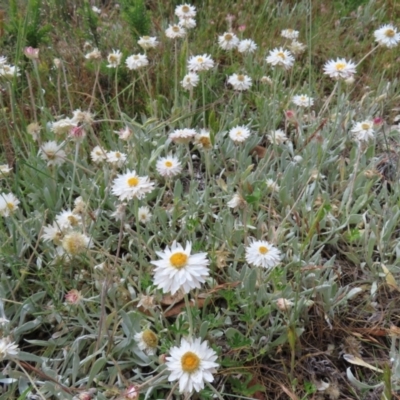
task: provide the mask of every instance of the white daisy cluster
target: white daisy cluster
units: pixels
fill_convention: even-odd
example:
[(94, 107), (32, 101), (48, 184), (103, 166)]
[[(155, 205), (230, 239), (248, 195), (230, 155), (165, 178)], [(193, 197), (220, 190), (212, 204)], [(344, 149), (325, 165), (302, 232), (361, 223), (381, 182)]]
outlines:
[(192, 29), (196, 27), (196, 23), (195, 19), (196, 13), (196, 9), (194, 6), (187, 4), (178, 5), (175, 10), (175, 15), (178, 17), (179, 21), (177, 24), (170, 24), (165, 32), (166, 36), (171, 39), (184, 38), (187, 34), (187, 30)]
[(87, 208), (86, 204), (80, 196), (74, 200), (74, 210), (68, 209), (62, 211), (56, 215), (52, 224), (44, 226), (41, 238), (44, 242), (50, 242), (56, 246), (55, 249), (56, 254), (60, 255), (65, 254), (71, 257), (84, 253), (93, 246), (93, 241), (85, 232), (85, 227), (86, 223), (85, 219)]

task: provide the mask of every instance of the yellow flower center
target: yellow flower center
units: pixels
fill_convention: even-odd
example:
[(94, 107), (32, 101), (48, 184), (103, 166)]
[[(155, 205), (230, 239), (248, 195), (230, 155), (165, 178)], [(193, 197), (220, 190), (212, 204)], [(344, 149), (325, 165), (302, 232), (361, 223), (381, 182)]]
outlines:
[(293, 29), (287, 29), (288, 34), (289, 33), (292, 33), (293, 31)]
[(200, 363), (200, 358), (194, 353), (189, 351), (184, 354), (181, 359), (182, 370), (190, 374), (198, 370)]
[(233, 36), (230, 34), (226, 34), (224, 37), (226, 41), (229, 41), (233, 39)]
[(178, 25), (177, 27), (176, 25), (172, 27), (172, 30), (177, 33), (181, 30), (180, 29)]
[(146, 345), (153, 348), (157, 347), (158, 343), (158, 338), (156, 334), (152, 331), (149, 329), (147, 329), (143, 331), (142, 338)]
[(280, 59), (285, 60), (285, 58), (286, 58), (284, 53), (282, 52), (278, 52), (277, 55), (277, 57), (282, 58)]
[(118, 57), (115, 55), (111, 54), (109, 57), (109, 61), (112, 63), (114, 63), (118, 61)]
[(185, 266), (186, 266), (188, 260), (188, 256), (184, 253), (180, 252), (177, 252), (170, 257), (170, 262), (173, 267), (179, 270)]
[(47, 156), (49, 160), (51, 160), (55, 159), (55, 153), (46, 153)]
[(370, 129), (370, 125), (366, 123), (362, 123), (361, 126), (362, 129), (364, 130), (368, 130)]
[(242, 135), (242, 131), (237, 131), (236, 134), (237, 136), (241, 136)]
[(67, 217), (68, 221), (69, 221), (71, 226), (76, 226), (78, 223), (78, 219), (72, 215), (71, 215)]
[(137, 60), (139, 59), (139, 56), (138, 55), (134, 55), (134, 59)]
[(137, 177), (132, 177), (130, 178), (129, 178), (127, 182), (129, 187), (134, 187), (138, 185), (139, 183), (139, 178)]
[(151, 38), (148, 36), (143, 36), (142, 39), (146, 41), (147, 41)]
[(237, 78), (239, 81), (243, 82), (245, 79), (244, 75), (238, 75)]
[(392, 29), (387, 29), (385, 32), (385, 36), (389, 37), (390, 38), (394, 37), (395, 35), (395, 31)]
[(263, 255), (267, 254), (269, 251), (269, 249), (265, 246), (260, 246), (259, 248), (259, 252)]
[(115, 153), (115, 157), (119, 159), (121, 157), (121, 153), (117, 152)]
[(186, 5), (185, 4), (182, 8), (182, 10), (184, 13), (188, 13), (190, 10), (190, 8)]
[(165, 167), (170, 168), (174, 165), (173, 164), (171, 161), (165, 161)]
[(11, 211), (13, 211), (15, 209), (15, 205), (13, 203), (9, 202), (7, 204), (7, 208)]
[(335, 67), (336, 69), (336, 70), (340, 71), (345, 69), (346, 68), (346, 64), (344, 63), (339, 63), (341, 62), (337, 63)]
[(201, 57), (198, 57), (197, 60), (198, 63), (203, 63), (204, 61), (205, 60)]
[(204, 136), (199, 138), (199, 141), (202, 145), (203, 146), (207, 148), (207, 147), (211, 146), (211, 142), (209, 138)]

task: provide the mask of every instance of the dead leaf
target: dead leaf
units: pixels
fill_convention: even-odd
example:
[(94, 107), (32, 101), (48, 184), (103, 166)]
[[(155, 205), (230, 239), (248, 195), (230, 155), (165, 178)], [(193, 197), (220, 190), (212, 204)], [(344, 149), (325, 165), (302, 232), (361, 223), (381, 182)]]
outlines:
[(354, 365), (357, 365), (365, 367), (378, 372), (383, 374), (383, 370), (380, 369), (369, 364), (360, 358), (358, 357), (356, 357), (350, 354), (344, 354), (343, 357), (346, 361)]
[[(184, 310), (186, 309), (186, 307), (185, 302), (180, 302), (174, 306), (164, 313), (165, 318), (166, 317), (170, 317), (175, 316), (179, 314)], [(191, 301), (189, 306), (194, 307), (201, 308), (204, 306), (206, 299), (198, 298), (195, 303)]]
[(385, 274), (385, 276), (386, 282), (391, 289), (394, 290), (400, 291), (400, 290), (393, 275), (392, 274), (387, 268), (384, 264), (381, 264), (382, 269)]
[(173, 295), (171, 295), (167, 294), (163, 296), (160, 302), (163, 306), (164, 305), (168, 306), (173, 304), (178, 303), (183, 300), (184, 296), (184, 295), (180, 290)]

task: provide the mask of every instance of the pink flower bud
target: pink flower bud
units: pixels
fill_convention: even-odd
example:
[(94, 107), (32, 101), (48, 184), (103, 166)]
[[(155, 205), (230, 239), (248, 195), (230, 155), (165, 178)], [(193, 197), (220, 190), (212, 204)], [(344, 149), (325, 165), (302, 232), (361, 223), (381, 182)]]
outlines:
[(24, 55), (28, 58), (32, 60), (34, 60), (39, 58), (39, 49), (38, 49), (31, 47), (26, 47), (24, 50)]

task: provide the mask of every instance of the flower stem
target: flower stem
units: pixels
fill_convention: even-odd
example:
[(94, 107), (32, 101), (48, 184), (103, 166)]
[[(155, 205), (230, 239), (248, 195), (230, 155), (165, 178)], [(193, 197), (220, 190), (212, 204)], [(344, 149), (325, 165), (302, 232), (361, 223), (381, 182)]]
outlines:
[(186, 309), (187, 314), (189, 323), (189, 337), (192, 338), (193, 334), (193, 321), (191, 309), (189, 298), (187, 292), (184, 296), (185, 303)]

